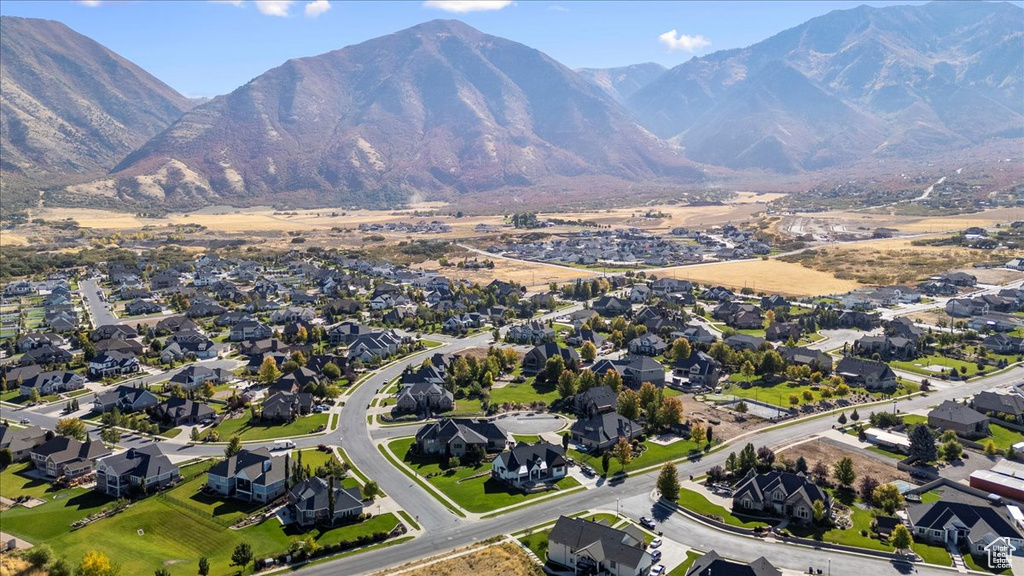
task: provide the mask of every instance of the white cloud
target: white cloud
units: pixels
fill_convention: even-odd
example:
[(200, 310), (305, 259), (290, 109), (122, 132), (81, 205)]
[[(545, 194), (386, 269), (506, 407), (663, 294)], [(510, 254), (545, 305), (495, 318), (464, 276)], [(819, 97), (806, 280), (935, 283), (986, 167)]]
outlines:
[(78, 3), (84, 6), (91, 7), (95, 7), (100, 6), (102, 2), (99, 0), (79, 0)]
[(289, 16), (289, 11), (290, 7), (294, 2), (294, 0), (256, 0), (255, 3), (258, 10), (263, 14), (272, 16), (283, 17)]
[(308, 2), (305, 7), (305, 16), (308, 18), (316, 18), (330, 9), (331, 6), (328, 0), (313, 0), (315, 1)]
[(673, 29), (658, 36), (658, 41), (666, 46), (671, 50), (681, 50), (691, 53), (711, 45), (709, 40), (700, 35), (692, 36), (684, 34), (677, 34), (677, 30)]
[(438, 9), (449, 12), (459, 13), (463, 13), (479, 11), (490, 11), (499, 10), (515, 3), (511, 0), (427, 0), (423, 5), (428, 8)]
[(551, 5), (546, 8), (551, 11), (562, 12), (570, 12), (569, 8), (559, 5)]

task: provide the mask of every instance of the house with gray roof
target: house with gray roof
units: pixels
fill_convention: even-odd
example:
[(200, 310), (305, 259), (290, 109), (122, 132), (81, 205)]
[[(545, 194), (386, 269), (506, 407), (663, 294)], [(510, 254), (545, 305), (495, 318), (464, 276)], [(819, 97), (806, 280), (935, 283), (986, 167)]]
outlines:
[(896, 388), (896, 374), (887, 364), (850, 356), (846, 356), (840, 360), (835, 369), (836, 374), (842, 376), (848, 385), (861, 386), (869, 390), (887, 389)]
[(565, 458), (564, 449), (560, 446), (541, 441), (536, 444), (521, 442), (513, 448), (498, 455), (492, 462), (491, 477), (514, 488), (525, 489), (532, 485), (540, 483), (553, 482), (566, 476), (568, 463)]
[(404, 386), (397, 394), (396, 408), (399, 412), (414, 413), (432, 413), (449, 411), (455, 408), (454, 394), (435, 382), (419, 382), (408, 386)]
[(644, 533), (634, 525), (630, 524), (620, 530), (602, 523), (564, 516), (560, 516), (549, 533), (547, 557), (548, 562), (567, 569), (575, 574), (607, 574), (611, 576), (645, 576), (649, 573), (653, 563), (652, 555), (646, 550)]
[(269, 503), (286, 493), (287, 457), (271, 457), (269, 450), (264, 447), (253, 450), (243, 449), (237, 454), (219, 462), (207, 471), (207, 486), (214, 492), (223, 497), (232, 497), (250, 502)]
[(30, 455), (35, 468), (51, 478), (70, 477), (77, 477), (91, 473), (97, 460), (112, 453), (102, 442), (93, 442), (88, 439), (84, 442), (66, 436), (57, 436), (37, 446), (30, 451)]
[(20, 394), (27, 397), (31, 395), (33, 389), (37, 391), (40, 396), (54, 395), (84, 388), (85, 384), (85, 377), (77, 373), (63, 370), (42, 372), (22, 382), (20, 389)]
[(643, 425), (614, 412), (604, 412), (585, 419), (581, 419), (574, 422), (570, 429), (571, 439), (574, 443), (582, 445), (589, 451), (601, 451), (611, 448), (622, 438), (630, 442), (643, 434)]
[(989, 417), (965, 405), (952, 400), (946, 400), (931, 410), (928, 414), (928, 425), (942, 430), (952, 430), (958, 435), (965, 438), (976, 438), (987, 436), (989, 432)]
[(782, 576), (782, 572), (774, 566), (763, 556), (748, 564), (724, 559), (715, 551), (711, 551), (694, 561), (685, 576)]
[(332, 516), (330, 493), (332, 489), (332, 482), (319, 477), (312, 477), (298, 483), (288, 491), (288, 509), (294, 522), (304, 527), (320, 524), (331, 524), (340, 520), (357, 517), (363, 513), (363, 504), (359, 487), (343, 488), (341, 482), (337, 481), (333, 484), (334, 500)]
[(907, 510), (909, 528), (915, 540), (968, 550), (974, 557), (984, 557), (988, 554), (985, 548), (1001, 539), (1005, 543), (1015, 546), (1018, 550), (1024, 548), (1024, 536), (1015, 528), (1004, 507), (998, 508), (989, 505), (979, 506), (959, 502), (943, 500), (936, 502), (910, 506)]
[(416, 433), (416, 444), (417, 452), (422, 455), (435, 455), (461, 457), (465, 455), (471, 446), (478, 446), (485, 452), (501, 452), (509, 446), (510, 439), (506, 432), (489, 420), (455, 419), (444, 419), (425, 425)]
[(144, 493), (161, 488), (174, 483), (180, 479), (180, 471), (154, 443), (141, 448), (131, 448), (124, 452), (99, 459), (96, 464), (96, 484), (94, 489), (114, 497), (119, 498), (138, 492)]
[(1018, 423), (1024, 423), (1024, 396), (1016, 393), (1003, 393), (986, 390), (977, 394), (971, 401), (971, 407), (979, 413), (1009, 418)]
[(94, 408), (101, 412), (107, 412), (116, 407), (123, 413), (130, 413), (145, 410), (159, 404), (159, 399), (147, 389), (121, 385), (111, 391), (98, 395), (94, 401)]
[(21, 461), (29, 458), (32, 449), (46, 442), (47, 432), (38, 426), (30, 426), (23, 428), (16, 428), (6, 425), (0, 425), (0, 450), (6, 449), (10, 451), (14, 461)]
[(207, 420), (215, 420), (218, 416), (216, 411), (208, 405), (184, 398), (176, 398), (172, 397), (162, 402), (151, 409), (151, 415), (154, 420), (168, 426), (175, 427), (185, 425), (195, 425)]
[(788, 518), (795, 522), (806, 523), (813, 521), (813, 506), (815, 501), (820, 500), (825, 506), (826, 514), (831, 509), (832, 499), (829, 494), (808, 479), (804, 475), (778, 471), (758, 474), (751, 470), (743, 480), (736, 486), (732, 496), (734, 510), (745, 513), (759, 513)]

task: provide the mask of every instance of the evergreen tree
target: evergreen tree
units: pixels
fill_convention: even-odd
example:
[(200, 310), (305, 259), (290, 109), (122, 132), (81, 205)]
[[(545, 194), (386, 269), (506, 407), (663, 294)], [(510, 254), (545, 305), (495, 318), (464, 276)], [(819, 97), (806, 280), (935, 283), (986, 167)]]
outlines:
[(663, 498), (673, 502), (678, 500), (680, 489), (680, 483), (676, 467), (673, 463), (669, 462), (662, 467), (657, 480), (657, 487)]

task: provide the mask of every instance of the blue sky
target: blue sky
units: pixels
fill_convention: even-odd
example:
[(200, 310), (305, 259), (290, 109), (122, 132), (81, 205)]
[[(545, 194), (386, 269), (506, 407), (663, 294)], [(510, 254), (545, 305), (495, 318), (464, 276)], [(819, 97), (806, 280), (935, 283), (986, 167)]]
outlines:
[(126, 57), (187, 96), (212, 96), (226, 93), (290, 58), (316, 55), (438, 18), (457, 18), (485, 32), (518, 41), (541, 50), (570, 67), (607, 67), (654, 61), (670, 67), (700, 55), (719, 50), (747, 46), (826, 12), (865, 4), (883, 6), (893, 2), (860, 1), (729, 2), (551, 1), (538, 0), (467, 2), (440, 0), (429, 1), (379, 2), (311, 0), (254, 2), (250, 0), (202, 1), (32, 1), (4, 0), (0, 5), (0, 14), (58, 20)]

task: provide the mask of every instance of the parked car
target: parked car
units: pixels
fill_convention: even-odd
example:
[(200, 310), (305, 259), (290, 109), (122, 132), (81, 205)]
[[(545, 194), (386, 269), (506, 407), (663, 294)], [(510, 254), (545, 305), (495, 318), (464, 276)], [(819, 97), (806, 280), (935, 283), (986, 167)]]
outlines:
[(665, 572), (665, 566), (662, 564), (658, 564), (653, 566), (650, 572), (650, 576), (662, 576)]
[(642, 526), (651, 530), (654, 530), (656, 526), (654, 521), (652, 519), (645, 517), (640, 517), (639, 522)]
[(650, 551), (651, 556), (653, 561), (658, 563), (661, 559), (662, 555), (662, 551), (657, 549), (655, 549)]
[(30, 420), (27, 418), (23, 418), (18, 422), (21, 424), (30, 424)]
[(649, 545), (649, 547), (653, 549), (658, 548), (662, 545), (663, 541), (660, 537), (658, 538), (654, 538)]

